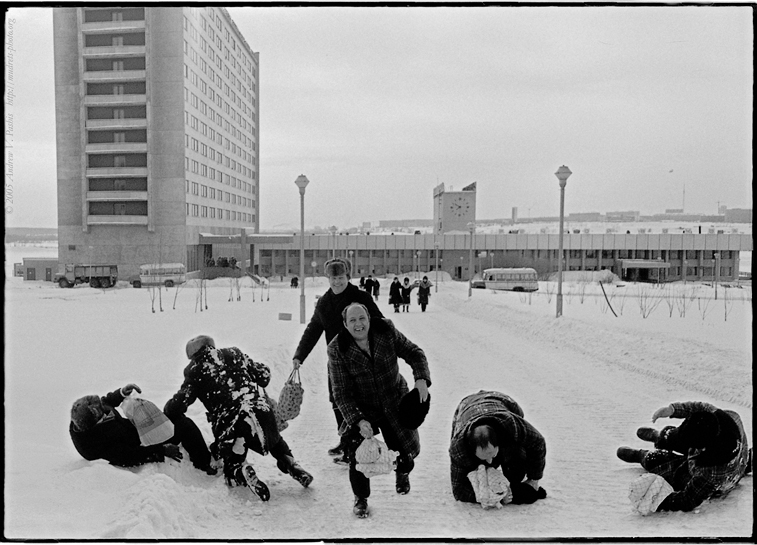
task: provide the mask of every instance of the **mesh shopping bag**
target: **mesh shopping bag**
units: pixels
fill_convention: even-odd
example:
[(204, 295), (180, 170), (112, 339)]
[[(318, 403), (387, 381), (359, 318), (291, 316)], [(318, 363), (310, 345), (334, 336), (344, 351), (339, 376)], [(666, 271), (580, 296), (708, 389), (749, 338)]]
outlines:
[(173, 437), (174, 433), (174, 425), (162, 411), (154, 404), (146, 399), (131, 396), (125, 398), (121, 405), (122, 410), (126, 416), (134, 425), (138, 430), (140, 441), (143, 446), (149, 446), (162, 443)]
[(396, 468), (396, 460), (398, 453), (389, 449), (386, 444), (374, 437), (364, 440), (356, 450), (355, 455), (356, 463), (356, 469), (362, 472), (366, 477), (370, 477), (389, 473)]
[(629, 499), (636, 510), (644, 516), (656, 512), (657, 507), (662, 503), (667, 496), (674, 492), (673, 488), (664, 478), (659, 475), (648, 473), (639, 477), (631, 482), (629, 490)]
[(300, 410), (303, 399), (304, 390), (301, 384), (299, 369), (293, 370), (281, 390), (278, 401), (277, 414), (280, 419), (285, 420), (292, 420), (300, 414)]
[(467, 476), (472, 485), (477, 502), (481, 504), (484, 509), (493, 508), (501, 508), (503, 504), (512, 502), (512, 493), (510, 487), (509, 482), (502, 472), (494, 468), (484, 466), (482, 463), (477, 469), (470, 472)]

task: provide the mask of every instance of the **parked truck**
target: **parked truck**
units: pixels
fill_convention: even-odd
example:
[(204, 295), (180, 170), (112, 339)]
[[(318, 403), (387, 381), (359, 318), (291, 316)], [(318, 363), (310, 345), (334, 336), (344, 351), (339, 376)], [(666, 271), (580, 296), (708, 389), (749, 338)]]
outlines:
[(107, 288), (115, 285), (118, 279), (118, 270), (116, 265), (88, 265), (67, 264), (60, 265), (58, 273), (55, 276), (54, 281), (58, 283), (61, 288), (70, 288), (78, 284), (87, 283), (94, 288)]

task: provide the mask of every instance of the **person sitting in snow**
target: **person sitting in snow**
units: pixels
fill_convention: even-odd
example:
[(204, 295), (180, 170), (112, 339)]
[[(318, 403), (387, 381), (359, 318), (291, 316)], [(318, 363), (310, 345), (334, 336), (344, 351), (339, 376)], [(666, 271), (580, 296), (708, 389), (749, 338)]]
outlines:
[(649, 472), (662, 476), (673, 488), (674, 492), (667, 496), (655, 511), (691, 511), (707, 499), (727, 495), (745, 474), (751, 473), (751, 452), (740, 417), (735, 411), (723, 410), (705, 402), (675, 402), (656, 410), (652, 417), (653, 424), (659, 418), (679, 418), (685, 420), (678, 426), (667, 426), (660, 430), (649, 427), (639, 427), (636, 436), (645, 441), (653, 442), (656, 450), (636, 449), (622, 445), (617, 451), (618, 458), (629, 463), (638, 463)]
[(189, 455), (193, 465), (211, 475), (217, 474), (217, 470), (210, 465), (211, 456), (200, 430), (191, 419), (183, 415), (177, 415), (172, 419), (174, 431), (173, 437), (159, 444), (142, 446), (139, 432), (133, 423), (119, 414), (116, 409), (134, 390), (141, 394), (141, 389), (135, 384), (129, 384), (104, 396), (88, 395), (78, 399), (72, 404), (69, 431), (75, 448), (83, 458), (90, 461), (103, 459), (116, 466), (129, 467), (155, 462), (163, 462), (166, 457), (179, 461), (183, 458), (177, 444), (181, 444)]
[(453, 496), (458, 501), (475, 503), (477, 499), (468, 475), (482, 464), (486, 467), (500, 468), (510, 485), (512, 497), (506, 498), (516, 504), (529, 504), (546, 497), (546, 491), (539, 486), (545, 466), (546, 447), (544, 438), (535, 427), (525, 420), (523, 410), (511, 397), (499, 392), (481, 390), (462, 399), (454, 414), (449, 452), (451, 464), (451, 480)]
[(266, 365), (255, 361), (235, 347), (218, 349), (210, 336), (200, 335), (187, 342), (186, 353), (190, 361), (184, 371), (184, 382), (178, 391), (165, 405), (164, 411), (170, 419), (183, 414), (198, 398), (205, 406), (215, 439), (210, 449), (223, 459), (225, 480), (229, 486), (246, 485), (263, 501), (270, 499), (270, 492), (266, 484), (258, 478), (252, 466), (246, 463), (247, 451), (251, 449), (262, 455), (269, 453), (276, 459), (279, 470), (290, 475), (304, 487), (308, 487), (314, 478), (296, 462), (288, 445), (279, 433), (271, 404), (258, 387), (266, 387), (270, 380), (270, 370)]

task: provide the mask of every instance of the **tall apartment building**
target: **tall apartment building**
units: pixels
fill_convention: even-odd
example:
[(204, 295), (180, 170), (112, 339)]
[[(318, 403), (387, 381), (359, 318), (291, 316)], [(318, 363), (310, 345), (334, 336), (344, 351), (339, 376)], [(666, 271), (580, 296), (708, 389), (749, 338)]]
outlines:
[(117, 264), (122, 278), (137, 272), (139, 264), (161, 261), (185, 263), (188, 271), (198, 269), (213, 254), (212, 246), (200, 244), (200, 234), (233, 235), (244, 229), (259, 231), (259, 104), (258, 53), (253, 52), (225, 9), (217, 7), (110, 7), (66, 7), (54, 9), (54, 33), (58, 206), (59, 262)]

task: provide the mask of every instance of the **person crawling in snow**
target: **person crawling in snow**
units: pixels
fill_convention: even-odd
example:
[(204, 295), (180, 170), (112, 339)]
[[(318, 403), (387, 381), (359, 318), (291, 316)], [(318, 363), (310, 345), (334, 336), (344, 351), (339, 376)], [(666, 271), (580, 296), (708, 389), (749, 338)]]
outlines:
[(287, 443), (279, 434), (272, 405), (258, 388), (267, 386), (270, 380), (270, 370), (265, 364), (255, 361), (235, 347), (218, 349), (210, 336), (200, 335), (187, 342), (186, 352), (190, 362), (184, 371), (184, 382), (178, 391), (165, 405), (164, 412), (170, 418), (184, 413), (198, 398), (205, 406), (215, 439), (211, 451), (223, 460), (223, 471), (228, 486), (246, 485), (263, 501), (270, 499), (270, 493), (266, 484), (258, 478), (252, 466), (245, 462), (249, 448), (262, 455), (269, 453), (277, 460), (277, 466), (282, 472), (290, 475), (304, 487), (308, 487), (314, 478), (296, 462)]
[(662, 476), (675, 490), (657, 506), (656, 511), (691, 511), (709, 498), (722, 497), (729, 493), (744, 475), (751, 473), (751, 451), (739, 414), (730, 410), (723, 410), (704, 402), (675, 402), (656, 410), (652, 417), (653, 424), (659, 418), (674, 418), (685, 419), (679, 426), (667, 426), (660, 430), (649, 427), (638, 427), (637, 437), (645, 441), (653, 442), (656, 450), (638, 449), (622, 446), (617, 450), (617, 457), (628, 463), (638, 463), (649, 472)]
[(523, 410), (511, 397), (499, 392), (481, 390), (462, 399), (454, 414), (449, 452), (451, 465), (451, 485), (454, 498), (458, 501), (476, 503), (477, 499), (468, 474), (482, 464), (486, 467), (499, 468), (510, 484), (513, 504), (529, 504), (546, 497), (546, 491), (538, 485), (545, 469), (546, 447), (544, 436), (531, 424), (525, 420)]
[(115, 410), (133, 391), (142, 392), (138, 385), (131, 383), (104, 396), (88, 395), (78, 399), (72, 404), (69, 430), (72, 441), (77, 451), (84, 459), (92, 461), (102, 459), (117, 467), (132, 467), (150, 463), (162, 462), (169, 458), (179, 461), (183, 458), (178, 443), (185, 448), (194, 466), (213, 476), (217, 470), (210, 465), (211, 455), (200, 430), (191, 419), (182, 414), (171, 419), (174, 426), (174, 435), (162, 443), (145, 446), (141, 444), (140, 435), (134, 424)]

